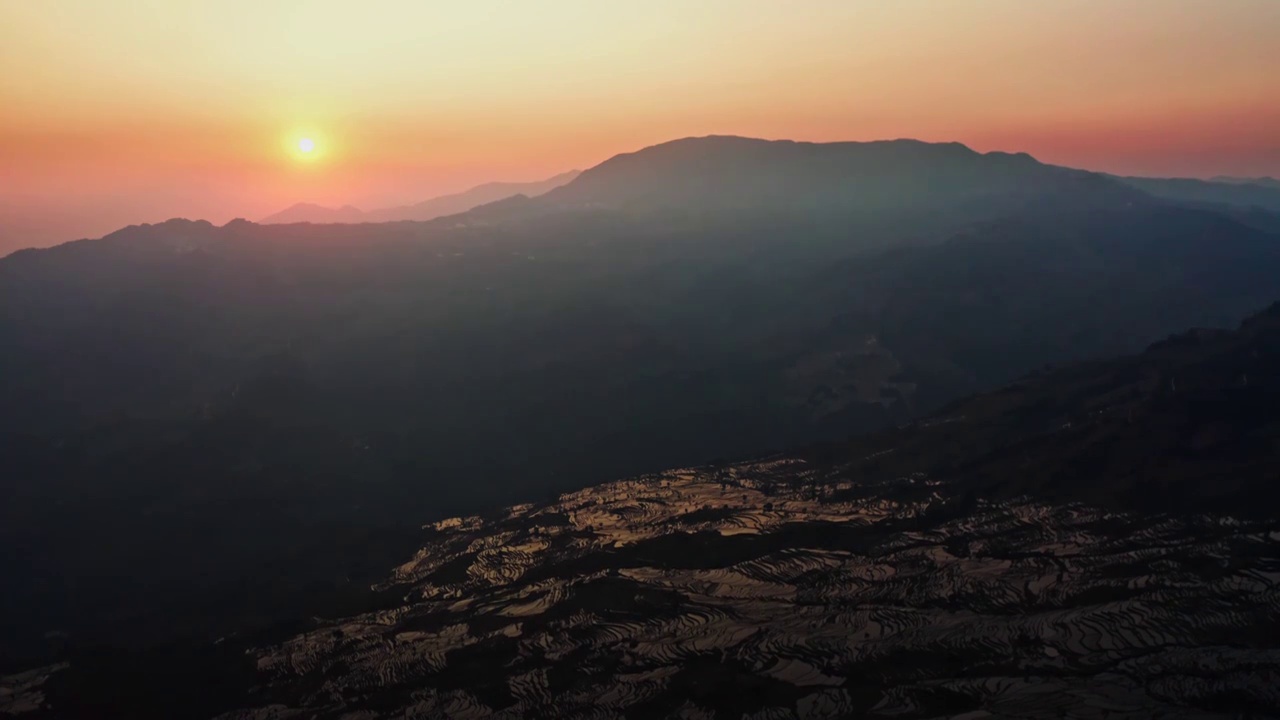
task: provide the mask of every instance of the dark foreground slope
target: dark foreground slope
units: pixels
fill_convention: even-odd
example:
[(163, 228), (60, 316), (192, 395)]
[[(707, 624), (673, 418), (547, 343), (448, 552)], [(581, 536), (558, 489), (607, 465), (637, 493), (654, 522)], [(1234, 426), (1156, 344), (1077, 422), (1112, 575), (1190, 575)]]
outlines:
[[(1262, 716), (1280, 711), (1280, 524), (1272, 512), (1280, 495), (1280, 305), (1229, 331), (1198, 330), (1170, 337), (1136, 356), (1063, 367), (960, 402), (925, 420), (875, 435), (748, 462), (671, 471), (600, 486), (494, 514), (441, 521), (427, 527), (423, 548), (380, 587), (381, 609), (319, 625), (284, 642), (251, 648), (244, 664), (228, 653), (210, 676), (227, 682), (227, 693), (186, 707), (194, 713), (241, 707), (224, 718), (577, 717), (888, 717), (1113, 718)], [(21, 697), (73, 709), (86, 678), (72, 666), (8, 680)], [(150, 682), (142, 672), (128, 679), (140, 693)]]
[(1280, 712), (1280, 526), (1272, 511), (1280, 494), (1280, 305), (1229, 331), (1194, 331), (1169, 338), (1136, 357), (1066, 367), (954, 405), (926, 422), (845, 443), (753, 462), (664, 473), (565, 495), (555, 502), (437, 523), (422, 551), (396, 571), (388, 586), (404, 594), (402, 605), (324, 625), (283, 644), (257, 650), (262, 710), (229, 714), (233, 718), (366, 716), (511, 717), (931, 717), (981, 710), (1002, 717), (1192, 717)]
[(604, 480), (809, 444), (909, 422), (958, 397), (1004, 384), (1044, 364), (1133, 352), (1176, 329), (1232, 322), (1280, 294), (1280, 240), (1218, 214), (1161, 202), (1103, 176), (1044, 165), (1025, 155), (981, 154), (959, 145), (910, 142), (817, 144), (702, 137), (669, 143), (608, 161), (551, 193), (428, 223), (272, 226), (175, 221), (0, 259), (0, 542), (14, 551), (1, 555), (0, 664), (15, 665), (65, 644), (146, 647), (175, 638), (212, 638), (310, 613), (332, 614), (414, 545), (421, 522), (549, 496)]

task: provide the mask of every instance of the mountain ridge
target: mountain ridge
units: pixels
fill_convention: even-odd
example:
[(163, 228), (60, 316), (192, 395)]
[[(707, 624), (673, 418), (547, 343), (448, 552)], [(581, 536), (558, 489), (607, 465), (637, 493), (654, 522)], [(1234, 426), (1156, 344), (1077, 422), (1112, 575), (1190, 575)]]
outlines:
[[(1046, 175), (1022, 190), (1025, 197), (1061, 198), (1069, 190), (1097, 192), (1100, 183), (1112, 182), (1141, 191), (1141, 195), (1129, 195), (1122, 202), (1147, 202), (1150, 198), (1195, 204), (1231, 215), (1258, 228), (1273, 232), (1280, 229), (1280, 191), (1274, 179), (1219, 176), (1212, 179), (1128, 177), (1044, 164), (1025, 152), (978, 152), (959, 142), (929, 142), (906, 138), (888, 140), (820, 142), (762, 139), (731, 135), (711, 135), (675, 139), (613, 156), (585, 171), (572, 171), (533, 183), (485, 183), (464, 192), (435, 198), (413, 205), (364, 211), (349, 205), (333, 208), (302, 202), (260, 221), (265, 224), (306, 222), (329, 223), (362, 223), (412, 220), (423, 221), (473, 211), (472, 221), (489, 222), (496, 216), (513, 220), (557, 210), (557, 205), (619, 209), (631, 205), (645, 206), (644, 193), (599, 199), (600, 190), (588, 187), (602, 177), (610, 183), (625, 185), (626, 181), (608, 177), (640, 158), (648, 160), (661, 156), (679, 157), (679, 151), (691, 148), (703, 153), (710, 149), (771, 149), (803, 153), (824, 150), (866, 151), (911, 150), (918, 156), (928, 153), (955, 161), (985, 161), (995, 167), (1026, 172), (1045, 171)], [(771, 202), (765, 192), (763, 207), (793, 213), (804, 205)], [(761, 198), (758, 187), (744, 194), (735, 189), (743, 197), (736, 205), (748, 208)], [(668, 189), (666, 200), (658, 204), (668, 208), (680, 205), (679, 194)], [(689, 186), (689, 178), (676, 178), (671, 187)], [(707, 182), (694, 182), (691, 187), (705, 191)], [(995, 188), (996, 193), (1010, 191), (1009, 184)], [(786, 182), (774, 182), (775, 189), (787, 189)], [(534, 203), (520, 203), (521, 198), (540, 200)], [(590, 181), (574, 182), (585, 173)], [(1116, 193), (1113, 186), (1104, 192)]]
[(1118, 180), (1157, 197), (1175, 201), (1200, 203), (1210, 207), (1232, 206), (1242, 208), (1256, 208), (1272, 213), (1280, 213), (1280, 182), (1273, 180), (1269, 183), (1264, 181), (1269, 179), (1237, 179), (1218, 177), (1207, 180), (1192, 178), (1164, 178), (1111, 176)]
[(299, 203), (263, 218), (260, 224), (285, 224), (305, 222), (350, 224), (407, 221), (424, 221), (465, 212), (479, 206), (516, 195), (537, 196), (575, 179), (580, 171), (571, 170), (540, 181), (522, 182), (487, 182), (457, 193), (443, 195), (409, 205), (381, 208), (365, 211), (350, 205), (332, 208), (312, 203)]
[(1276, 189), (1280, 189), (1280, 179), (1268, 176), (1246, 177), (1221, 175), (1210, 178), (1210, 181), (1239, 184), (1246, 184), (1259, 185)]
[[(890, 203), (896, 193), (931, 193), (934, 202), (950, 197), (954, 201), (986, 191), (1028, 191), (1017, 183), (1030, 179), (1047, 191), (1057, 191), (1055, 184), (1071, 180), (1107, 183), (1099, 174), (1042, 164), (1025, 153), (977, 152), (958, 142), (934, 143), (907, 139), (861, 142), (807, 142), (714, 135), (679, 139), (616, 155), (584, 172), (575, 180), (542, 196), (543, 203), (616, 206), (643, 205), (646, 199), (660, 206), (714, 202), (735, 209), (776, 202), (778, 194), (786, 192), (815, 196), (843, 195), (845, 204), (857, 204), (857, 194), (873, 195), (882, 203)], [(926, 168), (933, 174), (926, 182), (916, 176)], [(1125, 190), (1114, 186), (1111, 191), (1124, 194)]]

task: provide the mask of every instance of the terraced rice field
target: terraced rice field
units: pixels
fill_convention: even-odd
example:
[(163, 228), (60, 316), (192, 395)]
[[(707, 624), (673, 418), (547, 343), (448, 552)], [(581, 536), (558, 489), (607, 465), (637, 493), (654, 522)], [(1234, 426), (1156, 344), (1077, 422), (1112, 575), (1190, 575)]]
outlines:
[(776, 460), (662, 474), (601, 486), (486, 518), (456, 518), (431, 527), (427, 544), (386, 582), (405, 594), (399, 607), (331, 622), (277, 646), (258, 649), (260, 704), (224, 718), (629, 718), (654, 717), (782, 719), (852, 717), (1164, 718), (1265, 715), (1280, 704), (1280, 526), (1221, 517), (1169, 518), (1119, 515), (1080, 505), (986, 502), (920, 475), (871, 486), (852, 482), (836, 468), (815, 469), (798, 460)]

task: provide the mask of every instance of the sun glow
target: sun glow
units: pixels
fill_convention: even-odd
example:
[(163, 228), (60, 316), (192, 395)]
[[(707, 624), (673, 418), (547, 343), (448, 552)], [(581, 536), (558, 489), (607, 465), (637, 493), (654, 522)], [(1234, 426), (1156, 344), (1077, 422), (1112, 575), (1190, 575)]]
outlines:
[(314, 127), (294, 127), (281, 135), (282, 149), (289, 158), (296, 163), (303, 165), (311, 165), (331, 160), (333, 144), (327, 134)]

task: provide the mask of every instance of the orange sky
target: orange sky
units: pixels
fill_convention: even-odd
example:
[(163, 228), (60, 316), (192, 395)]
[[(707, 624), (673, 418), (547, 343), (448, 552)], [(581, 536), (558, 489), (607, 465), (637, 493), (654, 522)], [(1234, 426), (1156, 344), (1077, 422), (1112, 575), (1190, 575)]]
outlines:
[[(978, 149), (1026, 150), (1044, 161), (1124, 173), (1170, 175), (1280, 175), (1280, 0), (696, 0), (544, 0), (537, 2), (390, 0), (337, 1), (0, 0), (0, 251), (102, 234), (126, 224), (186, 215), (221, 222), (236, 216), (257, 218), (297, 201), (376, 206), (412, 202), (488, 180), (530, 180), (593, 164), (612, 154), (677, 137), (717, 133), (816, 140), (907, 138), (962, 141)], [(292, 149), (301, 134), (317, 138), (318, 156), (304, 161)]]

